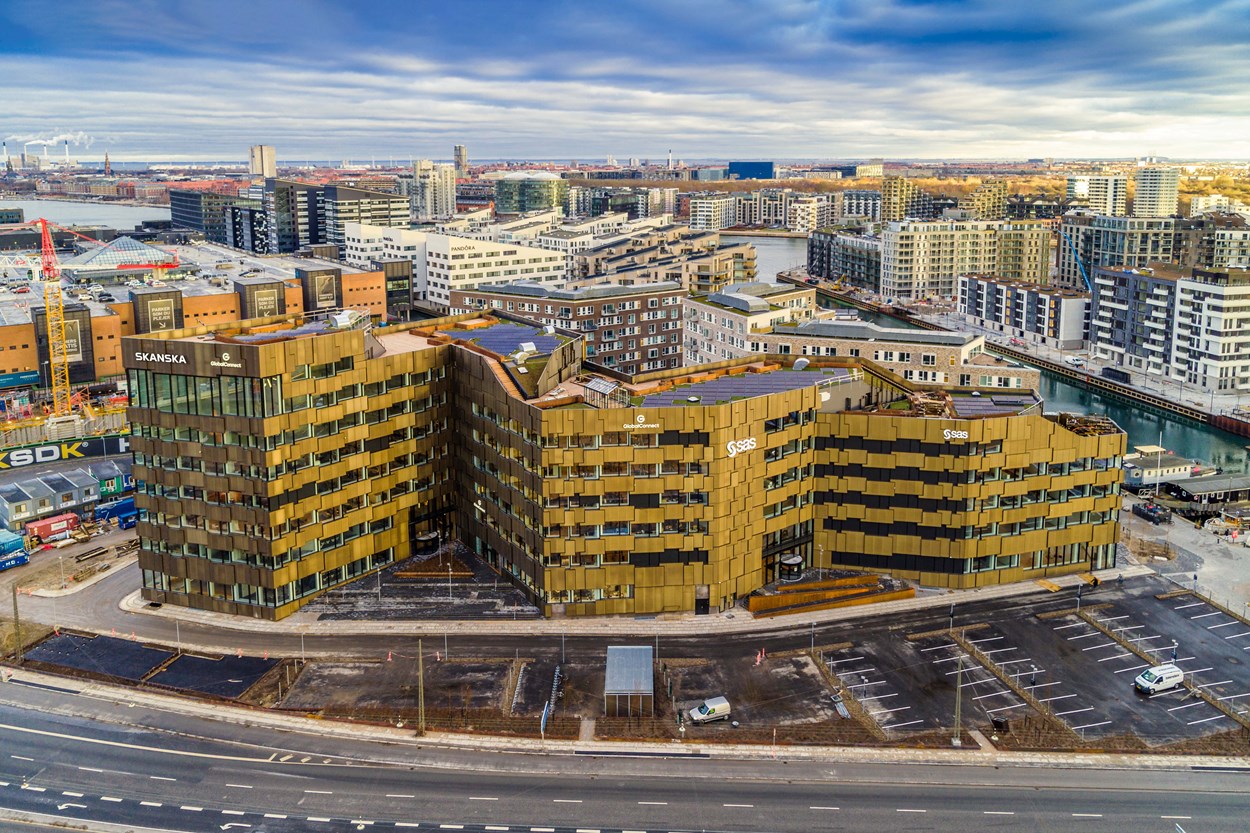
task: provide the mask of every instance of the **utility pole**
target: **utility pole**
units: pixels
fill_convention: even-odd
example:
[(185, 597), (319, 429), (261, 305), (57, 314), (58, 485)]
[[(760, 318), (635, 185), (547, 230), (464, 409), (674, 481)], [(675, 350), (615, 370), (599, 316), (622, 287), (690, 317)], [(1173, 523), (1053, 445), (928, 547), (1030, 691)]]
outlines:
[(18, 599), (17, 584), (12, 585), (12, 596), (14, 627), (15, 649), (14, 653), (16, 665), (21, 666), (23, 661), (22, 652), (23, 647), (20, 630), (20, 622), (18, 606)]
[(422, 640), (418, 639), (418, 675), (419, 679), (418, 694), (419, 726), (422, 737), (425, 733), (425, 715), (424, 692), (423, 661), (423, 655)]

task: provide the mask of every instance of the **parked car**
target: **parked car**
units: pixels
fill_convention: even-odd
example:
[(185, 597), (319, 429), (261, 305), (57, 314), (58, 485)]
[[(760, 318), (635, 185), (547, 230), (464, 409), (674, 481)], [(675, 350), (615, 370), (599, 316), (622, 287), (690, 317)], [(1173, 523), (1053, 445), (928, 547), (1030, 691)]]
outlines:
[(722, 696), (708, 699), (689, 711), (689, 717), (692, 723), (700, 724), (729, 719), (731, 712), (730, 702)]
[(1081, 367), (1085, 366), (1085, 361), (1078, 357), (1065, 357), (1064, 362), (1074, 367)]

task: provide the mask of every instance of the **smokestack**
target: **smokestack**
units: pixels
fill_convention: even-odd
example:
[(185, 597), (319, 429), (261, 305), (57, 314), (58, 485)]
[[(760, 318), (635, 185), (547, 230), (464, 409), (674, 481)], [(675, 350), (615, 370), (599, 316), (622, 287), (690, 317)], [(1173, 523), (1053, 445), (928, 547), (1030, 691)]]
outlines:
[(67, 169), (70, 165), (70, 154), (68, 144), (68, 140), (65, 140), (64, 144), (65, 158), (65, 163)]
[(673, 162), (672, 151), (673, 150), (669, 149), (668, 154), (668, 164), (667, 166), (669, 170), (673, 170)]

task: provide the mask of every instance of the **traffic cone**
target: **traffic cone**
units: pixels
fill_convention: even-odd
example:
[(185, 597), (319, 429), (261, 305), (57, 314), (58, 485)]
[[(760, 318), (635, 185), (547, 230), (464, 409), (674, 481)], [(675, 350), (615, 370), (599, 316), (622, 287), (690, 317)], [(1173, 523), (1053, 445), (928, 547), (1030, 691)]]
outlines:
[(388, 650), (388, 655), (386, 661), (391, 663), (392, 659), (392, 652)]
[(237, 648), (236, 650), (238, 658), (242, 658), (243, 654), (241, 648)]

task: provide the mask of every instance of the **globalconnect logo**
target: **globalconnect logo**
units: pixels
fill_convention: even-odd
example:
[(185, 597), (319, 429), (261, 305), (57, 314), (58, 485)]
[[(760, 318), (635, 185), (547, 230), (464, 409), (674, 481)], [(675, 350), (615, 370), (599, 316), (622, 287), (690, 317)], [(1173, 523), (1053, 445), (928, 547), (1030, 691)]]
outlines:
[(623, 426), (624, 430), (643, 429), (656, 429), (660, 428), (659, 423), (648, 423), (645, 414), (639, 414), (636, 418), (635, 423), (625, 423)]
[(231, 355), (227, 352), (223, 352), (218, 359), (213, 360), (209, 363), (213, 367), (241, 369), (243, 366), (241, 362), (231, 362)]

